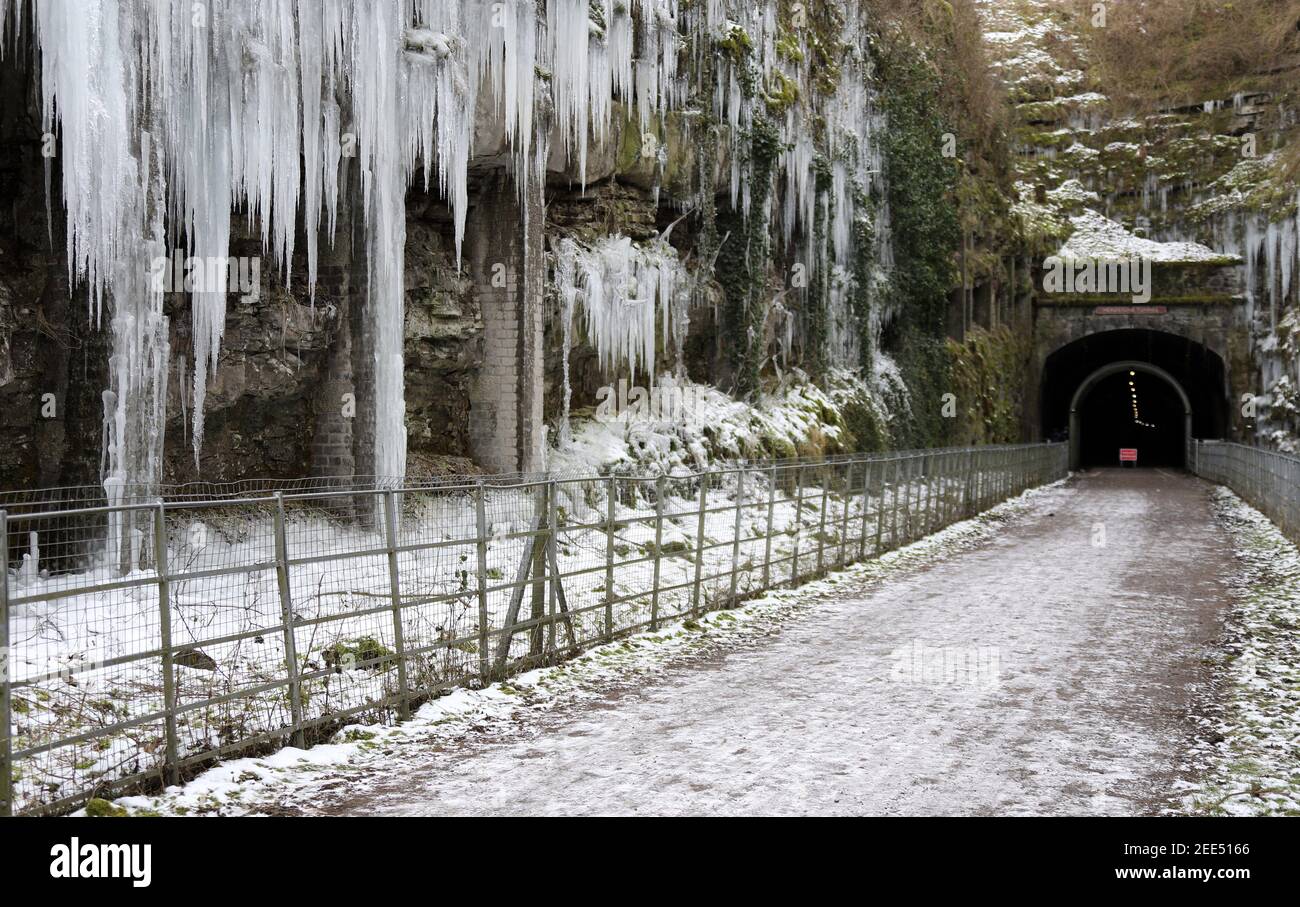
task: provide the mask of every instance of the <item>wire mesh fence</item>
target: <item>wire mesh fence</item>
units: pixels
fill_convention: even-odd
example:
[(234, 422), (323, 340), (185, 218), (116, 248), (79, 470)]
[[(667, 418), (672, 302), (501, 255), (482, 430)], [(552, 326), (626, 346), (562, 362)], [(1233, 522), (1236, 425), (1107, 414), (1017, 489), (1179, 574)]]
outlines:
[(71, 494), (42, 509), (36, 500), (7, 500), (0, 516), (10, 566), (0, 590), (0, 645), (5, 681), (0, 687), (0, 810), (7, 814), (71, 810), (92, 797), (178, 780), (199, 764), (221, 757), (321, 739), (349, 720), (403, 718), (417, 704), (457, 685), (481, 685), (530, 667), (557, 662), (595, 644), (723, 607), (770, 588), (795, 584), (910, 542), (1067, 473), (1067, 447), (1053, 444), (932, 450), (731, 465), (700, 472), (655, 476), (561, 474), (442, 478), (426, 483), (264, 484), (105, 505)]
[(1300, 544), (1300, 457), (1231, 442), (1196, 440), (1191, 445), (1189, 462), (1197, 475), (1228, 487), (1274, 522), (1289, 539)]

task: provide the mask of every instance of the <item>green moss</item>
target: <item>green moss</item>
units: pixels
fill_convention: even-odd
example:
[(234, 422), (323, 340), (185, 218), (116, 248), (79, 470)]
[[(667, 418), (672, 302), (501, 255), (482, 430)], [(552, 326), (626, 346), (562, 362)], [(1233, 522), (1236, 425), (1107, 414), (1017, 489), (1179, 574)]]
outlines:
[(856, 397), (841, 406), (841, 416), (851, 437), (850, 442), (852, 450), (859, 452), (873, 452), (887, 450), (890, 446), (890, 434), (885, 416), (866, 400)]
[(900, 420), (894, 431), (894, 443), (901, 448), (919, 448), (948, 446), (952, 427), (950, 421), (943, 417), (943, 394), (951, 392), (951, 365), (946, 353), (946, 337), (922, 333), (918, 326), (909, 326), (901, 333), (897, 349), (893, 353), (904, 381), (910, 391), (910, 410)]
[(768, 74), (764, 99), (768, 112), (774, 116), (782, 114), (798, 102), (800, 95), (797, 83), (778, 70)]
[(128, 811), (123, 807), (115, 804), (108, 800), (100, 798), (93, 798), (84, 806), (87, 817), (128, 817)]
[(962, 344), (949, 339), (947, 346), (953, 393), (956, 399), (952, 441), (963, 445), (1012, 443), (1020, 441), (1023, 415), (1025, 376), (1031, 350), (1028, 338), (1005, 327), (994, 330), (973, 329)]
[(805, 54), (798, 38), (793, 33), (785, 32), (778, 35), (775, 47), (777, 54), (781, 57), (793, 63), (801, 63), (805, 58)]
[(689, 543), (679, 540), (673, 540), (663, 543), (657, 550), (654, 541), (647, 542), (642, 546), (647, 556), (653, 556), (658, 552), (666, 555), (689, 554), (692, 549)]
[(716, 46), (720, 51), (735, 63), (740, 64), (744, 63), (753, 53), (753, 43), (747, 32), (738, 25), (734, 25), (723, 38), (718, 39)]
[(373, 671), (383, 671), (395, 662), (395, 653), (371, 636), (364, 636), (349, 643), (337, 642), (325, 649), (322, 654), (326, 664), (337, 669), (349, 669), (360, 667)]
[(889, 126), (885, 132), (886, 162), (889, 180), (889, 200), (895, 252), (895, 268), (891, 278), (904, 323), (924, 336), (938, 338), (944, 334), (948, 290), (954, 283), (953, 251), (958, 248), (960, 236), (954, 202), (955, 173), (952, 161), (941, 155), (947, 126), (938, 112), (939, 82), (934, 72), (915, 48), (895, 45), (881, 60), (882, 83), (885, 87), (883, 99)]
[(730, 233), (730, 239), (720, 248), (715, 272), (725, 294), (725, 323), (734, 341), (728, 344), (729, 363), (732, 369), (735, 393), (739, 396), (751, 396), (759, 391), (762, 365), (765, 357), (764, 330), (769, 302), (766, 289), (770, 242), (768, 221), (765, 213), (776, 161), (781, 151), (779, 132), (772, 120), (760, 117), (755, 119), (747, 144), (751, 191), (750, 217), (746, 221), (739, 211), (731, 210), (718, 227)]

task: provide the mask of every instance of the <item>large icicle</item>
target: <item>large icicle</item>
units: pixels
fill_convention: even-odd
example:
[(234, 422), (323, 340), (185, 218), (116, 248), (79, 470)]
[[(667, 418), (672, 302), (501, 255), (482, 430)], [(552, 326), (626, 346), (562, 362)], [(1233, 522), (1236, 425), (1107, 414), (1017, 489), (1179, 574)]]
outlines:
[[(161, 289), (150, 279), (148, 265), (164, 253), (165, 166), (158, 134), (161, 115), (154, 98), (146, 95), (147, 66), (158, 60), (160, 23), (130, 0), (86, 0), (77, 3), (53, 1), (35, 5), (37, 37), (44, 51), (41, 58), (44, 129), (59, 132), (70, 280), (87, 284), (94, 321), (109, 323), (112, 340), (109, 368), (110, 388), (104, 394), (104, 443), (101, 476), (109, 502), (128, 503), (151, 493), (160, 478), (168, 359), (168, 328)], [(134, 513), (116, 517), (106, 552), (111, 569), (129, 569)]]
[(586, 337), (596, 349), (600, 365), (607, 373), (625, 366), (634, 378), (642, 372), (654, 380), (657, 342), (661, 336), (666, 344), (674, 343), (675, 320), (685, 316), (684, 300), (689, 298), (689, 276), (671, 247), (660, 239), (639, 247), (626, 237), (613, 234), (588, 247), (568, 238), (561, 241), (556, 253), (555, 284), (562, 303), (562, 313), (572, 314), (579, 303), (583, 311)]

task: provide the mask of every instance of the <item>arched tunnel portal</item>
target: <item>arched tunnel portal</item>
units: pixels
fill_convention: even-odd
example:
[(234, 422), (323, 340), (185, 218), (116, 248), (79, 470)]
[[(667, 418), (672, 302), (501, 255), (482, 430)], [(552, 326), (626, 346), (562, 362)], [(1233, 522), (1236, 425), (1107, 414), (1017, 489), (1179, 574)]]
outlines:
[(1117, 464), (1121, 447), (1138, 449), (1138, 466), (1185, 466), (1188, 438), (1223, 438), (1228, 425), (1228, 396), (1224, 362), (1214, 351), (1185, 337), (1143, 329), (1125, 329), (1092, 334), (1061, 347), (1047, 358), (1043, 372), (1041, 425), (1044, 438), (1071, 441), (1071, 467), (1076, 469)]

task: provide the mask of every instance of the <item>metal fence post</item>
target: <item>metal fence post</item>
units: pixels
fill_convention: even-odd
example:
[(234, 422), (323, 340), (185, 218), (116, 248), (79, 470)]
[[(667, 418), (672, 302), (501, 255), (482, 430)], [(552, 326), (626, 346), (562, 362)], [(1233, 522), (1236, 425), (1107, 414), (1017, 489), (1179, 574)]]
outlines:
[(702, 572), (703, 568), (707, 499), (707, 493), (710, 475), (708, 470), (700, 473), (699, 505), (696, 544), (696, 555), (692, 599), (692, 611), (698, 614), (700, 610)]
[(909, 456), (906, 461), (907, 465), (904, 471), (907, 480), (902, 487), (902, 540), (905, 544), (911, 541), (911, 488), (914, 484), (913, 479), (913, 471), (914, 465), (917, 461), (917, 457)]
[(664, 502), (666, 491), (666, 485), (663, 474), (656, 478), (656, 503), (653, 575), (651, 595), (651, 607), (650, 630), (658, 630), (659, 595), (661, 582), (662, 540), (662, 534), (664, 514)]
[[(549, 619), (549, 643), (552, 656), (558, 652), (556, 623), (558, 618), (557, 609), (560, 587), (557, 535), (558, 517), (558, 507), (555, 481), (548, 480), (545, 491), (547, 506), (546, 522), (548, 529), (546, 537), (547, 552), (540, 569), (544, 574), (550, 564), (554, 569), (547, 584)], [(575, 636), (571, 630), (570, 635), (571, 646), (575, 644)]]
[(866, 555), (866, 546), (868, 534), (869, 508), (869, 496), (872, 470), (873, 472), (874, 461), (866, 460), (864, 466), (861, 507), (861, 523), (858, 560), (864, 559)]
[(737, 597), (739, 560), (742, 531), (742, 518), (744, 495), (745, 470), (742, 466), (738, 473), (737, 478), (736, 511), (734, 526), (730, 583), (729, 600), (733, 605)]
[(932, 455), (927, 453), (922, 458), (921, 465), (924, 475), (925, 500), (923, 505), (922, 534), (927, 535), (933, 531), (933, 471), (932, 467), (933, 461)]
[(13, 735), (11, 689), (11, 672), (10, 625), (8, 579), (8, 512), (0, 508), (0, 542), (4, 547), (4, 569), (0, 574), (0, 817), (11, 817), (15, 810), (13, 786), (12, 741)]
[(962, 494), (962, 518), (970, 518), (974, 513), (973, 489), (974, 477), (974, 451), (969, 449), (966, 453), (965, 471)]
[(771, 469), (766, 519), (766, 529), (764, 551), (763, 578), (763, 590), (769, 589), (771, 585), (771, 574), (770, 570), (771, 562), (772, 540), (774, 528), (774, 511), (777, 480), (777, 468), (774, 464)]
[(822, 575), (824, 568), (824, 557), (826, 542), (826, 532), (827, 512), (829, 505), (829, 493), (828, 466), (824, 464), (820, 470), (820, 483), (822, 487), (822, 497), (819, 516), (817, 560), (816, 575)]
[(795, 531), (791, 562), (791, 573), (790, 582), (792, 586), (796, 584), (799, 575), (798, 568), (798, 562), (802, 529), (802, 508), (804, 488), (803, 473), (805, 468), (801, 465), (796, 467), (796, 478), (797, 488), (795, 514)]
[(291, 737), (293, 745), (299, 747), (304, 746), (301, 688), (299, 679), (300, 671), (297, 659), (293, 610), (285, 526), (285, 513), (282, 493), (275, 492), (274, 530), (276, 570), (281, 602), (284, 644), (287, 670), (287, 678), (292, 722)]
[(894, 480), (889, 491), (889, 547), (898, 548), (898, 488), (904, 480), (904, 457), (899, 456), (894, 462)]
[(397, 663), (399, 695), (398, 708), (399, 718), (405, 721), (409, 716), (409, 701), (410, 693), (407, 677), (407, 660), (404, 642), (397, 543), (397, 506), (393, 492), (390, 488), (384, 492), (384, 500), (386, 535), (386, 543), (393, 625), (395, 654)]
[(605, 556), (606, 561), (605, 578), (605, 617), (604, 640), (609, 641), (613, 638), (614, 626), (613, 608), (614, 592), (613, 584), (614, 578), (614, 542), (616, 527), (616, 491), (615, 478), (611, 475), (607, 480), (607, 517), (606, 530), (607, 540)]
[(941, 494), (940, 511), (941, 526), (951, 525), (953, 510), (953, 457), (951, 453), (946, 453), (941, 456), (940, 479)]
[(849, 512), (852, 499), (852, 484), (853, 460), (845, 463), (845, 473), (841, 492), (842, 502), (839, 567), (843, 568), (848, 562), (848, 540)]
[[(532, 548), (531, 572), (533, 579), (530, 597), (528, 641), (528, 653), (530, 657), (541, 657), (544, 653), (544, 629), (540, 622), (546, 609), (551, 594), (556, 592), (557, 582), (551, 574), (551, 565), (557, 565), (555, 539), (556, 496), (554, 482), (548, 481), (539, 491), (538, 516), (537, 525), (539, 529), (545, 524), (546, 532), (535, 541)], [(498, 642), (498, 650), (504, 645), (508, 651), (509, 640), (503, 632), (502, 640)], [(498, 656), (497, 663), (498, 672), (505, 662)]]
[[(877, 526), (874, 555), (879, 556), (884, 550), (883, 535), (886, 509), (884, 505), (886, 492), (885, 461), (882, 461), (879, 472), (879, 486), (877, 498)], [(896, 466), (892, 471), (896, 471)]]
[(153, 530), (155, 571), (158, 578), (159, 613), (159, 631), (162, 659), (165, 737), (164, 775), (166, 784), (171, 785), (178, 783), (179, 779), (177, 759), (178, 747), (176, 719), (176, 701), (174, 659), (171, 629), (170, 596), (164, 502), (159, 499), (154, 510), (154, 525)]
[(491, 674), (488, 651), (489, 631), (487, 580), (487, 529), (484, 482), (479, 480), (475, 487), (476, 536), (479, 642), (480, 680), (485, 685), (490, 682)]

